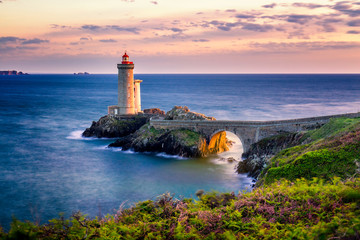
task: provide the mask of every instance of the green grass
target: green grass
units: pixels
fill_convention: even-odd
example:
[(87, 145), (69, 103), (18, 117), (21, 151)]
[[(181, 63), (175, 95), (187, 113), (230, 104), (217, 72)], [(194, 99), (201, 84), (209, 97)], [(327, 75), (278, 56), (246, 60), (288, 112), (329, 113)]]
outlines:
[(331, 119), (329, 123), (316, 130), (311, 131), (305, 135), (314, 141), (308, 144), (300, 145), (283, 150), (272, 158), (267, 166), (260, 175), (259, 180), (256, 184), (259, 186), (262, 184), (269, 184), (283, 178), (293, 181), (298, 178), (312, 179), (313, 177), (317, 177), (328, 180), (336, 176), (340, 177), (344, 179), (351, 177), (359, 171), (360, 147), (360, 118), (351, 119), (339, 118), (337, 119)]
[(218, 193), (212, 192), (201, 196), (199, 200), (187, 199), (177, 200), (170, 194), (162, 194), (156, 201), (149, 200), (141, 202), (128, 209), (120, 209), (116, 214), (94, 219), (90, 219), (80, 213), (76, 213), (69, 219), (60, 218), (50, 220), (48, 224), (38, 225), (28, 222), (14, 221), (11, 226), (11, 230), (7, 233), (0, 230), (0, 239), (160, 239), (358, 239), (360, 235), (360, 179), (353, 179), (342, 182), (339, 178), (334, 178), (328, 183), (316, 178), (312, 180), (299, 179), (293, 182), (284, 180), (265, 187), (258, 188), (249, 193)]
[(326, 124), (319, 129), (312, 130), (308, 132), (304, 135), (303, 139), (309, 138), (313, 140), (314, 141), (324, 138), (328, 137), (333, 136), (341, 132), (350, 131), (356, 124), (360, 122), (360, 118), (332, 118), (334, 119), (330, 119), (330, 122)]
[(171, 134), (179, 138), (184, 142), (186, 146), (196, 146), (198, 145), (201, 138), (202, 138), (201, 134), (198, 133), (187, 129), (181, 129), (177, 130), (173, 130), (172, 129)]

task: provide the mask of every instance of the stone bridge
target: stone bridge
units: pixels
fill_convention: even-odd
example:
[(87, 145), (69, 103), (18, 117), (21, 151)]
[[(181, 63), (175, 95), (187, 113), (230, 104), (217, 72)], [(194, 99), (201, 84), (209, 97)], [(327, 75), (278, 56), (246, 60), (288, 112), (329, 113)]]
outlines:
[(360, 112), (356, 113), (351, 113), (316, 117), (296, 119), (286, 120), (262, 121), (234, 121), (218, 120), (214, 121), (202, 120), (166, 120), (150, 119), (150, 125), (157, 129), (168, 129), (172, 130), (177, 129), (189, 129), (205, 135), (209, 143), (213, 135), (221, 131), (228, 131), (236, 134), (241, 141), (245, 152), (249, 149), (251, 144), (255, 143), (264, 138), (280, 134), (286, 132), (296, 132), (305, 131), (317, 128), (328, 122), (332, 118), (348, 117), (349, 118), (360, 117)]

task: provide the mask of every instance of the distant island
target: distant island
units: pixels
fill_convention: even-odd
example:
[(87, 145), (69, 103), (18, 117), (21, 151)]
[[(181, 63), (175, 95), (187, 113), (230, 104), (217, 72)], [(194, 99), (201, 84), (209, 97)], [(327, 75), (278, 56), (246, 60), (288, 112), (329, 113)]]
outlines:
[(28, 73), (24, 73), (21, 71), (17, 72), (19, 71), (13, 70), (3, 70), (5, 71), (0, 71), (0, 75), (29, 75)]
[(74, 75), (89, 75), (89, 73), (87, 72), (81, 72), (77, 73), (74, 73)]

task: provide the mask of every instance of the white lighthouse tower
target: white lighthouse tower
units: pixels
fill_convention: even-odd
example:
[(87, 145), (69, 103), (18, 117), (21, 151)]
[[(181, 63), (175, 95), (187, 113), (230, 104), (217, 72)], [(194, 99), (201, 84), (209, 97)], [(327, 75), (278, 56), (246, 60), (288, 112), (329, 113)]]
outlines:
[(134, 63), (129, 61), (129, 57), (126, 52), (122, 57), (122, 61), (121, 64), (117, 64), (118, 72), (118, 105), (108, 107), (108, 115), (133, 115), (141, 112), (141, 103), (140, 84), (143, 80), (134, 80), (133, 70), (134, 68)]

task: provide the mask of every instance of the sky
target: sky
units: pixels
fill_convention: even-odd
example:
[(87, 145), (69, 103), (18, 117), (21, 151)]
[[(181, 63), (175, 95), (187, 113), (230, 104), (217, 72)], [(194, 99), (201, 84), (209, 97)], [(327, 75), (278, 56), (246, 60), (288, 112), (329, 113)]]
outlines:
[(360, 0), (341, 1), (331, 0), (287, 0), (279, 1), (255, 0), (89, 0), (0, 0), (0, 70), (19, 70), (30, 73), (69, 73), (86, 71), (92, 73), (117, 73), (116, 64), (121, 62), (121, 57), (125, 50), (135, 64), (135, 73), (360, 73)]

